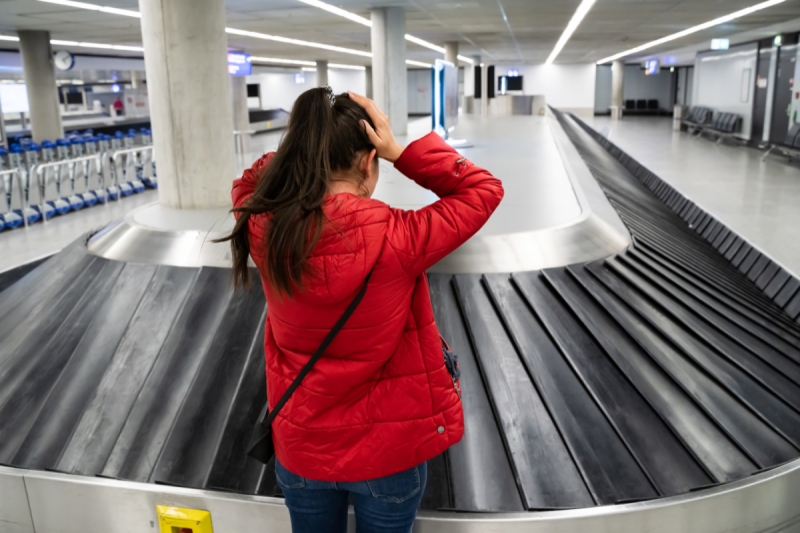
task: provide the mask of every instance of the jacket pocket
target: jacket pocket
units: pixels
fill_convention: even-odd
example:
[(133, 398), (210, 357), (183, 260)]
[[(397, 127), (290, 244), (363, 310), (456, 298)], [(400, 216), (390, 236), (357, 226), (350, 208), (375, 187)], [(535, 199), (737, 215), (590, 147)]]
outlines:
[(373, 497), (377, 498), (384, 497), (395, 503), (402, 503), (417, 494), (421, 489), (421, 482), (420, 478), (419, 467), (416, 466), (411, 469), (388, 476), (366, 481), (367, 484)]
[(282, 491), (296, 489), (304, 488), (306, 484), (306, 479), (291, 472), (287, 469), (279, 462), (276, 459), (275, 464), (276, 481)]

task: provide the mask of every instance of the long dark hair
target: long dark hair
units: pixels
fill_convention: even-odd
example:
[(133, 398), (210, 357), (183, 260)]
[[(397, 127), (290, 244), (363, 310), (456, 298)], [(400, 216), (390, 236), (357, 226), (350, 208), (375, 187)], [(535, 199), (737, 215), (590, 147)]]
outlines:
[(360, 121), (365, 120), (375, 128), (366, 111), (345, 93), (335, 96), (328, 86), (308, 90), (298, 97), (291, 112), (287, 129), (275, 154), (260, 176), (254, 193), (244, 205), (233, 210), (240, 214), (232, 233), (218, 242), (230, 240), (233, 260), (233, 278), (235, 286), (247, 287), (250, 283), (248, 260), (250, 249), (248, 222), (251, 216), (266, 213), (271, 214), (263, 244), (266, 254), (268, 282), (280, 292), (291, 296), (293, 289), (303, 287), (301, 278), (309, 257), (321, 235), (324, 219), (322, 210), (331, 172), (351, 170), (360, 154), (374, 149)]

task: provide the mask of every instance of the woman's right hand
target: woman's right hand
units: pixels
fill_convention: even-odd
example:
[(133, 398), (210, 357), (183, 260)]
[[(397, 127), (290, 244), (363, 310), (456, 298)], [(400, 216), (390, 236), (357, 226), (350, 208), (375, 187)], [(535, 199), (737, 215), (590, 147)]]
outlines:
[(393, 163), (397, 160), (405, 148), (395, 140), (388, 117), (384, 114), (372, 100), (352, 92), (348, 91), (350, 98), (364, 108), (375, 126), (374, 130), (368, 122), (362, 120), (362, 123), (370, 140), (376, 148), (377, 156)]

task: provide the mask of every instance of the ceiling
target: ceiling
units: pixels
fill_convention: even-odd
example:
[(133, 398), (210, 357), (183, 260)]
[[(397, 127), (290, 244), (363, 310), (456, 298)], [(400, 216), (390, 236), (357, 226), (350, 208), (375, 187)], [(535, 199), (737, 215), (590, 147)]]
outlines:
[[(484, 61), (526, 64), (544, 63), (581, 0), (330, 0), (332, 4), (366, 17), (371, 7), (400, 4), (406, 8), (406, 31), (415, 36), (441, 45), (446, 41), (459, 40), (461, 55), (480, 55)], [(598, 0), (558, 57), (556, 63), (582, 63), (593, 62), (624, 50), (753, 5), (761, 0)], [(228, 27), (369, 51), (370, 46), (369, 28), (295, 0), (225, 0)], [(20, 29), (49, 30), (54, 39), (141, 46), (139, 19), (26, 0), (0, 0), (0, 34), (11, 34)], [(788, 0), (784, 3), (666, 44), (630, 59), (707, 42), (713, 37), (725, 37), (800, 18), (800, 0)], [(229, 35), (229, 45), (255, 55), (306, 60), (326, 59), (340, 63), (369, 64), (370, 58), (244, 37)], [(407, 59), (431, 62), (441, 54), (412, 43), (407, 43)], [(93, 3), (138, 11), (137, 0), (87, 0)], [(14, 42), (0, 42), (0, 48), (15, 48)], [(85, 54), (93, 51), (80, 49)]]

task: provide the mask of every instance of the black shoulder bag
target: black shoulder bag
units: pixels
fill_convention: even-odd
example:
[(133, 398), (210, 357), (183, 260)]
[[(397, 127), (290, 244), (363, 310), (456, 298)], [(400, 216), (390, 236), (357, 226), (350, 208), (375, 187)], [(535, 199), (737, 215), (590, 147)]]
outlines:
[(265, 464), (269, 462), (274, 455), (275, 451), (271, 429), (271, 423), (288, 400), (346, 323), (360, 303), (366, 292), (369, 281), (375, 266), (366, 276), (363, 287), (341, 316), (332, 329), (327, 335), (321, 344), (271, 411), (268, 410), (268, 403), (264, 405), (251, 437), (247, 452), (249, 456)]

